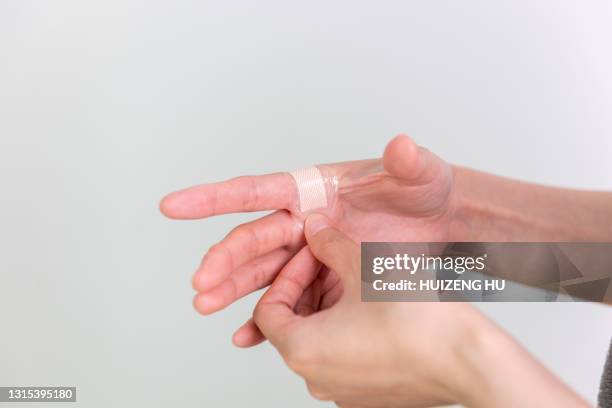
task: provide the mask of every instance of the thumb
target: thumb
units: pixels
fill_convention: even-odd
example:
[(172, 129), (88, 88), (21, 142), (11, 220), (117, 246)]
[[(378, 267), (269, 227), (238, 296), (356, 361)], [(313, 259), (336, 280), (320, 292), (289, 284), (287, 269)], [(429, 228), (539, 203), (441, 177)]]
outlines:
[(419, 184), (429, 182), (434, 178), (441, 160), (436, 156), (426, 149), (419, 147), (408, 135), (400, 134), (391, 140), (386, 147), (383, 156), (383, 165), (386, 171), (396, 177)]
[(326, 216), (316, 213), (311, 215), (306, 219), (305, 226), (305, 234), (308, 245), (312, 253), (319, 261), (338, 274), (342, 280), (345, 286), (354, 287), (360, 281), (360, 249), (357, 244), (341, 231), (331, 226), (330, 220)]

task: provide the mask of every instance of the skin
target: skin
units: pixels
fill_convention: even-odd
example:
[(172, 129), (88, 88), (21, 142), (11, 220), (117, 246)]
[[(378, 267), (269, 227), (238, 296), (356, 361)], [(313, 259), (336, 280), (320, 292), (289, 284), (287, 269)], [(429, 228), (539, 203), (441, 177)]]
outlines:
[[(314, 213), (306, 221), (306, 237), (308, 244), (286, 265), (258, 303), (254, 315), (255, 323), (280, 353), (289, 367), (304, 378), (311, 394), (317, 399), (334, 401), (341, 407), (426, 407), (454, 403), (475, 407), (524, 407), (531, 406), (580, 407), (589, 406), (534, 360), (516, 343), (467, 303), (446, 303), (360, 302), (360, 247), (343, 233), (332, 227), (329, 218)], [(311, 260), (310, 254), (340, 276), (345, 291), (333, 306), (323, 311), (306, 316), (295, 313), (295, 306), (316, 276), (309, 264)]]
[[(612, 241), (612, 194), (605, 192), (593, 192), (558, 189), (501, 178), (448, 164), (404, 135), (399, 135), (388, 143), (382, 159), (334, 164), (321, 167), (324, 173), (340, 179), (340, 188), (332, 207), (323, 211), (332, 224), (352, 241), (423, 241)], [(332, 309), (340, 302), (346, 289), (340, 274), (325, 262), (319, 262), (312, 251), (307, 250), (303, 227), (305, 214), (299, 214), (297, 193), (292, 177), (285, 172), (261, 176), (243, 176), (223, 182), (203, 185), (172, 193), (162, 200), (160, 207), (165, 216), (176, 219), (195, 219), (236, 212), (274, 210), (271, 214), (237, 227), (209, 250), (193, 277), (193, 287), (198, 292), (194, 299), (194, 306), (202, 315), (217, 312), (241, 297), (270, 285), (288, 265), (299, 259), (303, 272), (313, 278), (295, 301), (294, 309), (298, 315), (308, 316)], [(242, 348), (252, 346), (267, 339), (259, 325), (251, 318), (233, 336), (234, 343)], [(483, 341), (483, 349), (469, 354), (482, 363), (487, 361), (486, 345), (493, 342)], [(503, 344), (509, 348), (520, 348), (504, 335), (495, 335), (496, 344)], [(434, 312), (450, 306), (424, 303)], [(479, 328), (492, 325), (488, 323), (469, 326), (476, 334)], [(355, 182), (350, 181), (353, 174), (368, 174)], [(551, 376), (541, 369), (533, 371), (543, 377)], [(396, 331), (387, 326), (387, 336)], [(449, 336), (447, 343), (454, 344), (454, 339)], [(527, 378), (521, 370), (518, 378)], [(487, 321), (474, 316), (473, 321)]]

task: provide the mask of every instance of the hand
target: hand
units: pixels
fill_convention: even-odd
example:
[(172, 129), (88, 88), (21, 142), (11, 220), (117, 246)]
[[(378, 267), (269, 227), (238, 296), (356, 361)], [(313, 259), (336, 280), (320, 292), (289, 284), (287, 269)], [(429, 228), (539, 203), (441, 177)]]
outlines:
[[(199, 312), (207, 314), (220, 310), (241, 297), (270, 284), (279, 271), (304, 245), (302, 218), (295, 216), (298, 206), (297, 191), (292, 177), (287, 172), (267, 175), (239, 177), (225, 182), (203, 185), (170, 194), (161, 203), (161, 211), (170, 218), (193, 219), (235, 212), (274, 210), (278, 211), (254, 221), (236, 227), (222, 241), (210, 248), (193, 278), (193, 286), (198, 292), (193, 303)], [(381, 170), (363, 178), (358, 184), (339, 192), (337, 204), (329, 214), (336, 225), (356, 241), (447, 241), (455, 208), (452, 171), (449, 165), (425, 149), (417, 146), (409, 137), (401, 135), (391, 141), (386, 148), (382, 159), (325, 165), (325, 170), (339, 178), (375, 167)], [(337, 275), (325, 272), (319, 276), (316, 286), (307, 292), (301, 309), (319, 302), (323, 308), (329, 306), (339, 295)], [(251, 321), (234, 335), (235, 344), (249, 346), (263, 340)]]
[[(367, 407), (421, 407), (453, 403), (479, 407), (529, 407), (534, 406), (581, 407), (588, 406), (536, 362), (517, 344), (467, 303), (379, 302), (369, 303), (360, 301), (360, 248), (347, 236), (329, 225), (330, 221), (322, 215), (314, 214), (307, 219), (305, 229), (308, 244), (285, 266), (257, 305), (254, 315), (255, 323), (280, 353), (290, 368), (305, 379), (310, 393), (318, 399), (335, 401), (340, 407), (354, 408)], [(326, 310), (304, 316), (295, 313), (298, 303), (318, 274), (312, 263), (313, 256), (339, 277), (343, 291), (336, 303)]]

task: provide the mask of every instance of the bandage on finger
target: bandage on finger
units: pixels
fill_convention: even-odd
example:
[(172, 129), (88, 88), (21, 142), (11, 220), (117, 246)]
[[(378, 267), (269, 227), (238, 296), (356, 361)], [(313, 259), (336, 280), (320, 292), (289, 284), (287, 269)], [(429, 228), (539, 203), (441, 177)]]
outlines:
[(293, 178), (296, 185), (298, 202), (296, 207), (296, 211), (303, 215), (316, 210), (325, 210), (333, 207), (336, 198), (337, 186), (337, 180), (335, 177), (328, 175), (317, 166), (300, 169), (289, 173)]

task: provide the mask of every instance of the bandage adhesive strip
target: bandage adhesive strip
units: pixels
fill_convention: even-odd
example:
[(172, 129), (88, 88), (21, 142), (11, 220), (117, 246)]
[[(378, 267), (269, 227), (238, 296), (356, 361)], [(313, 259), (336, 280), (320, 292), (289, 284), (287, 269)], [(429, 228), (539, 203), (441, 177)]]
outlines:
[(294, 179), (297, 187), (299, 202), (299, 211), (303, 213), (313, 210), (322, 208), (326, 208), (328, 204), (325, 181), (320, 170), (315, 166), (297, 170), (289, 173)]

